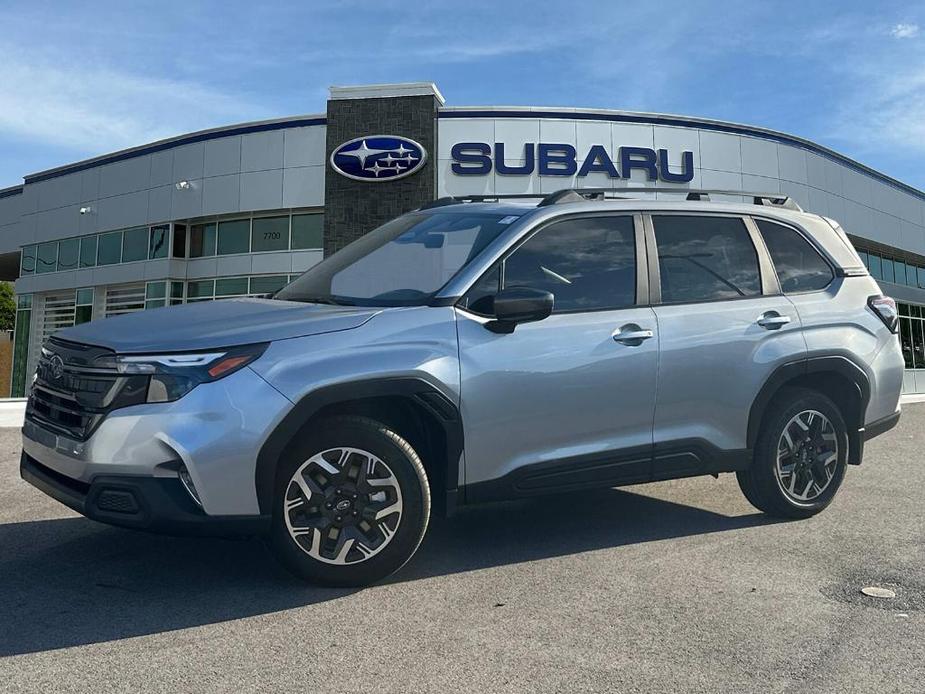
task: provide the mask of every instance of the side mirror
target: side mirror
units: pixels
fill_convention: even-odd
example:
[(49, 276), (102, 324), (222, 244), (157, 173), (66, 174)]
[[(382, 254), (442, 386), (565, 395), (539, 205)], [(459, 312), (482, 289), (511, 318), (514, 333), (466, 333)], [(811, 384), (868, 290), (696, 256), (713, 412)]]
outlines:
[(489, 330), (499, 333), (511, 333), (518, 323), (533, 322), (543, 320), (551, 314), (554, 306), (554, 295), (547, 291), (525, 287), (513, 287), (500, 291), (493, 299), (493, 312), (496, 319), (485, 324)]

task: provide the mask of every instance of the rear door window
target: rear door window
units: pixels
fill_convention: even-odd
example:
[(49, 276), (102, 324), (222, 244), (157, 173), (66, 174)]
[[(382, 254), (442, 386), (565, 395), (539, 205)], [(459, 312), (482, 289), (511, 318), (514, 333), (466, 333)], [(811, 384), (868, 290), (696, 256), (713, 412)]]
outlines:
[(715, 217), (703, 215), (653, 215), (653, 222), (658, 253), (662, 303), (704, 302), (758, 296), (762, 293), (758, 256), (744, 221), (736, 217)]

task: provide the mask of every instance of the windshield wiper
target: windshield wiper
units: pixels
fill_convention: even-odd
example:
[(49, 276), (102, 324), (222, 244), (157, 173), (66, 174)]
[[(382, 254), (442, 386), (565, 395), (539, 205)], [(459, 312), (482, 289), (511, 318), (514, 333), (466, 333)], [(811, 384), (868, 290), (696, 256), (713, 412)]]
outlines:
[(341, 298), (330, 296), (315, 296), (311, 297), (302, 297), (291, 299), (298, 302), (330, 305), (351, 306), (355, 306), (355, 303)]

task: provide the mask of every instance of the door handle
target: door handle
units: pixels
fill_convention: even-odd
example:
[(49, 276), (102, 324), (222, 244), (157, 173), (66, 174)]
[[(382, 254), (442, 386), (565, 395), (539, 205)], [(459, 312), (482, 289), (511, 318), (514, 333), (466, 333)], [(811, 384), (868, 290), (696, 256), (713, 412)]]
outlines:
[(611, 334), (614, 341), (630, 346), (639, 346), (643, 341), (654, 337), (654, 332), (650, 329), (644, 329), (635, 324), (626, 324), (617, 329)]
[(757, 321), (758, 325), (769, 330), (776, 330), (791, 322), (791, 318), (788, 316), (782, 315), (775, 311), (768, 311), (760, 316)]

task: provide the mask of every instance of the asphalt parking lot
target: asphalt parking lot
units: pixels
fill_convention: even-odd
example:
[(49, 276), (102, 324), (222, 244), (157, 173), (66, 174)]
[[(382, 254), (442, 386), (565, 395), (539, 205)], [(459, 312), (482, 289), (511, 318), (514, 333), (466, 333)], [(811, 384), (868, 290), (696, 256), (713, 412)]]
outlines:
[[(925, 472), (925, 405), (908, 405), (898, 428), (869, 444), (864, 466), (852, 469), (833, 507), (808, 522), (772, 522), (750, 508), (730, 475), (475, 508), (433, 526), (416, 558), (388, 583), (363, 590), (318, 589), (298, 583), (276, 566), (260, 542), (156, 537), (102, 526), (77, 516), (18, 479), (18, 430), (0, 429), (0, 690), (5, 692), (98, 691), (500, 692), (921, 692), (925, 686)], [(893, 601), (876, 601), (857, 592), (865, 585), (889, 585), (898, 595)]]

